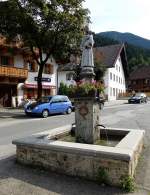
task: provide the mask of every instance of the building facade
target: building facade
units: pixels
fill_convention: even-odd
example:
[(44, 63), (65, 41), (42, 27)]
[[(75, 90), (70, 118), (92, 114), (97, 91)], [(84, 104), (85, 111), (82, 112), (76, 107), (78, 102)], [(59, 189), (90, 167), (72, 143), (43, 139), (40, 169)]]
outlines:
[(26, 57), (24, 52), (23, 49), (19, 48), (19, 46), (17, 43), (7, 44), (5, 39), (2, 37), (0, 37), (0, 106), (3, 106), (8, 107), (12, 106), (13, 102), (15, 102), (15, 100), (18, 94), (18, 88), (20, 87), (19, 85), (20, 83), (24, 83), (27, 78), (28, 74), (27, 65), (25, 58)]
[(135, 91), (136, 92), (148, 92), (149, 94), (150, 90), (150, 66), (148, 65), (146, 66), (144, 65), (140, 67), (136, 70), (131, 73), (129, 78), (128, 87), (129, 92)]
[[(44, 68), (42, 76), (42, 94), (43, 96), (48, 95), (55, 95), (57, 92), (57, 65), (54, 59), (53, 58), (49, 58)], [(26, 99), (37, 98), (37, 86), (38, 72), (38, 68), (39, 68), (36, 62), (34, 60), (30, 62), (28, 62), (28, 77), (25, 82), (24, 85), (24, 90), (22, 91), (20, 90), (21, 95), (23, 93), (24, 93), (23, 97)], [(43, 57), (45, 56), (43, 53)]]
[(124, 44), (117, 44), (115, 45), (111, 45), (100, 47), (94, 48), (94, 50), (95, 58), (99, 58), (101, 64), (106, 67), (106, 70), (104, 78), (103, 77), (105, 88), (105, 94), (108, 101), (115, 100), (118, 98), (119, 94), (127, 93), (126, 92), (126, 80), (128, 76), (128, 71), (127, 66), (128, 68), (126, 53)]
[(126, 83), (125, 76), (123, 68), (122, 63), (120, 56), (119, 56), (115, 63), (115, 64), (112, 68), (108, 68), (106, 71), (104, 78), (105, 88), (105, 93), (107, 97), (108, 100), (116, 100), (118, 98), (119, 94), (127, 93), (126, 92)]
[[(6, 44), (6, 42), (5, 38), (1, 37), (0, 38), (0, 106), (6, 107), (15, 106), (20, 106), (22, 103), (24, 99), (36, 98), (37, 96), (37, 84), (38, 70), (38, 66), (36, 62), (32, 59), (31, 54), (31, 53), (24, 48), (20, 47), (19, 43), (12, 43)], [(54, 59), (53, 58), (49, 58), (46, 65), (45, 65), (42, 77), (42, 89), (43, 87), (42, 95), (53, 95), (57, 93), (57, 64), (56, 64)], [(45, 54), (43, 54), (43, 59), (45, 56)]]

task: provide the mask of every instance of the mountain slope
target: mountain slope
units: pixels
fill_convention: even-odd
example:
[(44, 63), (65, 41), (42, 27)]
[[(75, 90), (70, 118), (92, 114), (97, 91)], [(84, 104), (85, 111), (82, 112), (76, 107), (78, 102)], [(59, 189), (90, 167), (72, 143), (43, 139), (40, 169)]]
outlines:
[(146, 39), (136, 35), (129, 33), (122, 33), (114, 31), (108, 31), (104, 32), (98, 33), (98, 35), (101, 35), (105, 37), (110, 38), (117, 41), (122, 42), (128, 42), (126, 43), (130, 44), (140, 47), (148, 49), (150, 49), (150, 40)]
[[(130, 74), (133, 70), (134, 70), (141, 66), (149, 65), (150, 67), (150, 49), (146, 49), (142, 47), (136, 46), (127, 42), (125, 44), (127, 56), (128, 62), (128, 69)], [(111, 38), (105, 37), (107, 36), (102, 36), (101, 33), (94, 35), (95, 47), (99, 47), (109, 45), (119, 44), (119, 43), (123, 41), (117, 41)]]

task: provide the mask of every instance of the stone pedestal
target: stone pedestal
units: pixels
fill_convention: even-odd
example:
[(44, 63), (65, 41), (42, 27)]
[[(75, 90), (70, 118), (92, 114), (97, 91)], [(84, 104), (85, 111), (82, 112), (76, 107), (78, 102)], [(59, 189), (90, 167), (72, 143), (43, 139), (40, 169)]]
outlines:
[(100, 116), (100, 110), (98, 102), (94, 99), (96, 98), (76, 98), (75, 101), (75, 117), (76, 131), (75, 131), (77, 143), (78, 142), (90, 144), (93, 144), (96, 140), (100, 138), (100, 129), (97, 125), (101, 123), (99, 122)]
[(83, 66), (81, 70), (80, 76), (82, 79), (83, 80), (86, 82), (90, 82), (93, 81), (94, 77), (95, 77), (94, 68), (91, 66)]

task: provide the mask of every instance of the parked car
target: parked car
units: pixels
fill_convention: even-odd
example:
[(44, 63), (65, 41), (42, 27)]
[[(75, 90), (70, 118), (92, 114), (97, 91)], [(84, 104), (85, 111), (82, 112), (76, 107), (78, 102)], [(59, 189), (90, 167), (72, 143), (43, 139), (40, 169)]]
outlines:
[(147, 103), (147, 98), (146, 94), (142, 93), (138, 93), (133, 95), (128, 99), (128, 103)]
[(39, 101), (31, 103), (32, 104), (27, 104), (25, 107), (25, 111), (26, 115), (39, 115), (43, 117), (44, 118), (48, 117), (48, 115), (52, 114), (61, 113), (65, 113), (70, 114), (72, 111), (72, 104), (68, 97), (66, 96), (60, 95), (57, 95), (53, 96), (48, 96), (42, 97)]

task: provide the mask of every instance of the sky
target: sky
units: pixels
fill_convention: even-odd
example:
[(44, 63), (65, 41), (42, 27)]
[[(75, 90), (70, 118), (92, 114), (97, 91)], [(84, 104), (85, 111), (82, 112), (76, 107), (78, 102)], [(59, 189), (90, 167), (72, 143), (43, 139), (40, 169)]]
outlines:
[(89, 9), (91, 13), (90, 14), (92, 24), (90, 26), (91, 30), (97, 33), (99, 32), (110, 31), (129, 32), (140, 36), (145, 38), (150, 39), (150, 0), (85, 0), (84, 4), (83, 5), (84, 7)]

